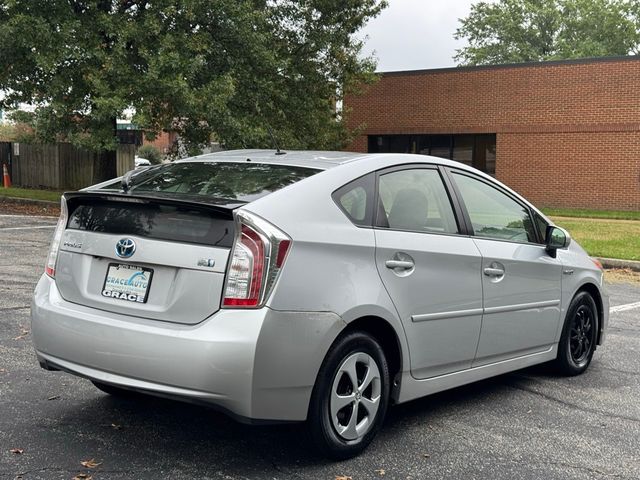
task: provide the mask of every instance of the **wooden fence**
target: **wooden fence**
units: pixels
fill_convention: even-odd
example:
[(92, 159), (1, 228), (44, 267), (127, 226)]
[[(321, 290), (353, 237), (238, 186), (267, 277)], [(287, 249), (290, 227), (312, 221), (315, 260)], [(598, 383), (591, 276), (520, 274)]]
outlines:
[(9, 142), (0, 142), (0, 169), (2, 164), (12, 165), (11, 164), (11, 158), (12, 158), (11, 154), (12, 144)]
[(117, 176), (122, 176), (128, 171), (135, 169), (135, 160), (136, 146), (132, 144), (123, 144), (119, 146), (117, 152)]
[(71, 144), (61, 143), (53, 145), (20, 144), (18, 148), (18, 155), (13, 155), (11, 160), (11, 176), (13, 184), (19, 186), (38, 188), (42, 187), (60, 190), (69, 189), (78, 189), (116, 177), (134, 168), (135, 145), (119, 145), (115, 162), (109, 157), (92, 152), (78, 149)]

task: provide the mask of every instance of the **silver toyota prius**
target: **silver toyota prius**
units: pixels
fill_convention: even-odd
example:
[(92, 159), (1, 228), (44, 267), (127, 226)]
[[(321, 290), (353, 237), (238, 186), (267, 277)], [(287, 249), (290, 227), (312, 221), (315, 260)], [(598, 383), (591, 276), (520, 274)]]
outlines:
[(32, 306), (32, 334), (39, 362), (46, 370), (59, 370), (90, 379), (98, 389), (113, 395), (150, 394), (212, 405), (246, 422), (306, 421), (320, 451), (331, 458), (346, 458), (361, 452), (381, 428), (388, 406), (542, 362), (553, 362), (560, 373), (577, 376), (588, 368), (597, 345), (603, 343), (609, 314), (601, 266), (529, 202), (495, 179), (461, 163), (420, 155), (245, 150), (215, 153), (127, 173), (124, 177), (64, 195), (45, 271), (36, 288)]

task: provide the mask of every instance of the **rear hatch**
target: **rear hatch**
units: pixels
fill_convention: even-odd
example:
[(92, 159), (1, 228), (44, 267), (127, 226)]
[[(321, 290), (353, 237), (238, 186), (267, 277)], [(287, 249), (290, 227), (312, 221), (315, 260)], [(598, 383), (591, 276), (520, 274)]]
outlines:
[(191, 324), (200, 323), (220, 308), (228, 261), (236, 234), (233, 212), (238, 207), (313, 174), (319, 170), (279, 165), (204, 163), (193, 162), (167, 166), (140, 173), (137, 178), (129, 178), (122, 192), (120, 181), (92, 190), (65, 194), (69, 219), (60, 242), (55, 268), (55, 281), (62, 297), (70, 302), (115, 313), (163, 321)]
[(78, 194), (68, 197), (69, 221), (61, 242), (56, 267), (56, 283), (63, 298), (71, 302), (113, 312), (160, 320), (191, 324), (200, 322), (219, 308), (228, 258), (235, 234), (232, 210), (150, 198), (137, 198), (102, 195)]

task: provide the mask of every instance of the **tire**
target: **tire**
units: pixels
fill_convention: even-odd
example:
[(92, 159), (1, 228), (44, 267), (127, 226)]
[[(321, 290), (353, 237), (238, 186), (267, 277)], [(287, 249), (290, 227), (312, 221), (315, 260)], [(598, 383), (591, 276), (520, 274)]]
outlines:
[(555, 361), (555, 366), (558, 372), (566, 376), (573, 376), (581, 374), (589, 367), (595, 350), (599, 326), (598, 310), (594, 300), (588, 292), (582, 291), (575, 296), (569, 306), (559, 344), (558, 355)]
[[(308, 424), (312, 439), (322, 455), (337, 460), (347, 459), (358, 455), (369, 445), (384, 422), (388, 404), (390, 385), (388, 364), (381, 346), (375, 339), (363, 332), (351, 332), (337, 339), (327, 354), (320, 369), (313, 391), (309, 407)], [(354, 388), (353, 375), (355, 375), (358, 386)]]
[(142, 394), (135, 391), (122, 388), (96, 381), (92, 381), (95, 387), (103, 392), (118, 398), (131, 399), (136, 398), (141, 396)]

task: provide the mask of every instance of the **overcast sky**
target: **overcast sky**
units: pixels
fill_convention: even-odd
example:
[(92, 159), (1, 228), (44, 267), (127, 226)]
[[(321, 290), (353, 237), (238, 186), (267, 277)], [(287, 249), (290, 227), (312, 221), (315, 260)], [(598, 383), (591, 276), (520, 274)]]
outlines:
[(468, 16), (472, 4), (478, 0), (389, 0), (389, 6), (375, 19), (366, 26), (361, 35), (368, 35), (364, 54), (374, 53), (378, 59), (378, 72), (434, 68), (456, 66), (452, 58), (456, 49), (464, 46), (464, 41), (455, 41), (453, 35), (458, 25), (458, 19)]

